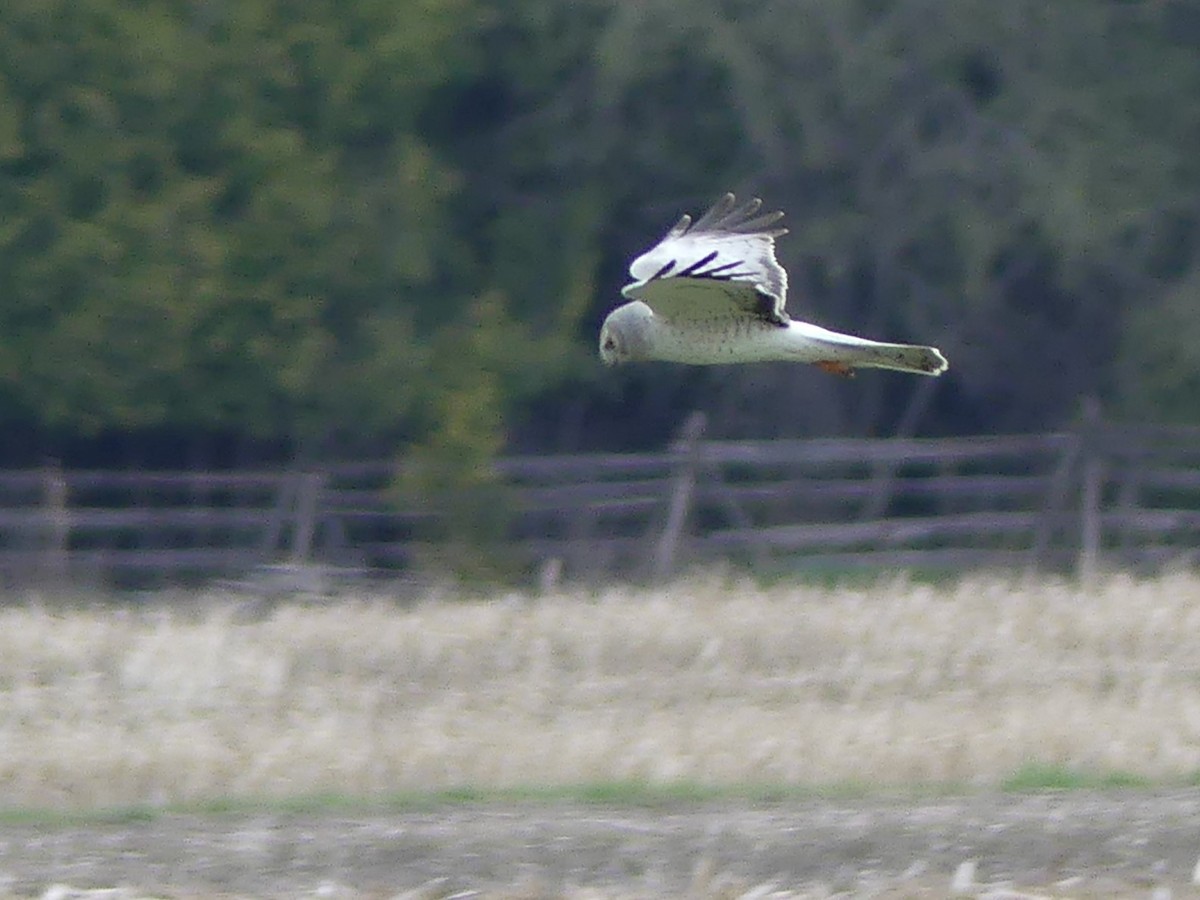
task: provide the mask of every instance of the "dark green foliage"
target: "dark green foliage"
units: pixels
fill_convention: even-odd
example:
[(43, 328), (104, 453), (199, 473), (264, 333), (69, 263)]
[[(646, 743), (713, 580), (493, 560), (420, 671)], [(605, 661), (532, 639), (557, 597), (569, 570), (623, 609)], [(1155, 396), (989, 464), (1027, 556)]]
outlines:
[(235, 4), (150, 2), (132, 6), (105, 0), (8, 4), (0, 15), (1, 195), (6, 211), (0, 254), (5, 303), (0, 309), (0, 371), (8, 404), (49, 424), (82, 431), (147, 428), (216, 429), (299, 439), (344, 431), (404, 433), (429, 389), (430, 334), (467, 317), (480, 281), (474, 256), (455, 242), (447, 204), (461, 191), (462, 178), (432, 152), (418, 121), (434, 88), (472, 64), (474, 35), (483, 18), (471, 0), (291, 4), (261, 0)]
[[(423, 478), (473, 484), (498, 450), (662, 445), (692, 408), (706, 408), (712, 432), (755, 436), (1053, 428), (1076, 411), (1080, 395), (1097, 394), (1139, 416), (1200, 420), (1195, 306), (1200, 228), (1200, 23), (1187, 4), (1066, 0), (741, 3), (730, 0), (361, 0), (297, 4), (274, 0), (10, 0), (0, 11), (0, 415), (65, 435), (163, 433), (246, 435), (309, 454), (410, 449)], [(953, 366), (941, 383), (870, 374), (846, 384), (785, 365), (709, 371), (659, 366), (607, 373), (595, 363), (595, 325), (617, 301), (625, 263), (674, 221), (727, 189), (761, 194), (787, 212), (791, 234), (781, 246), (796, 315), (873, 336), (939, 342)]]
[[(519, 212), (498, 220), (500, 275), (519, 287), (518, 317), (533, 320), (558, 302), (564, 273), (546, 269), (567, 236), (599, 241), (597, 292), (581, 340), (616, 301), (624, 260), (659, 236), (682, 209), (694, 210), (726, 188), (759, 193), (786, 210), (792, 232), (779, 249), (792, 274), (792, 311), (826, 324), (875, 336), (938, 342), (952, 358), (952, 375), (936, 386), (885, 375), (843, 383), (785, 366), (708, 370), (650, 367), (605, 377), (623, 396), (612, 414), (612, 387), (579, 391), (559, 415), (605, 423), (589, 431), (616, 446), (661, 445), (691, 408), (706, 407), (714, 432), (757, 436), (908, 431), (1013, 430), (1053, 427), (1076, 411), (1080, 395), (1097, 394), (1144, 416), (1170, 391), (1193, 343), (1153, 327), (1169, 310), (1169, 288), (1196, 270), (1195, 239), (1161, 235), (1168, 220), (1196, 207), (1200, 159), (1192, 150), (1200, 129), (1200, 60), (1181, 36), (1188, 27), (1183, 4), (1115, 4), (1091, 0), (1055, 4), (872, 2), (749, 4), (702, 0), (644, 2), (525, 0), (497, 7), (482, 79), (463, 96), (494, 98), (494, 127), (448, 135), (447, 153), (483, 174), (475, 201)], [(582, 192), (594, 214), (592, 231), (565, 214)], [(1171, 250), (1170, 268), (1150, 257)], [(1134, 337), (1143, 320), (1151, 341)], [(526, 264), (541, 239), (537, 267)]]

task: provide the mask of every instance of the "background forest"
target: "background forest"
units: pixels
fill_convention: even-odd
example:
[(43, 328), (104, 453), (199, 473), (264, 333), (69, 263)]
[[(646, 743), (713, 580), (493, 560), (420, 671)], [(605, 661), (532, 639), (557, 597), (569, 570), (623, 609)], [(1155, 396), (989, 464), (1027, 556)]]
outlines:
[[(693, 409), (707, 411), (714, 436), (941, 434), (1044, 429), (1074, 418), (1087, 394), (1125, 418), (1200, 421), (1200, 4), (1192, 0), (640, 0), (5, 0), (0, 22), (0, 465), (26, 465), (55, 454), (75, 463), (203, 464), (397, 451), (472, 464), (498, 452), (660, 447)], [(792, 313), (867, 336), (938, 343), (953, 365), (941, 380), (869, 372), (849, 382), (785, 364), (709, 370), (655, 365), (609, 372), (595, 358), (596, 327), (617, 300), (627, 259), (725, 190), (757, 195), (788, 214), (780, 255), (793, 274)]]

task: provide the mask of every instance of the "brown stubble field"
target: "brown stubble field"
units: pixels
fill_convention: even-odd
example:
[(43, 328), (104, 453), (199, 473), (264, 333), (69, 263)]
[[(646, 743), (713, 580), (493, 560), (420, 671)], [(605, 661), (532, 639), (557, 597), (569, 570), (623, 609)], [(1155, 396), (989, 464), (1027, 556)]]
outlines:
[(829, 786), (996, 785), (1030, 763), (1161, 779), (1187, 779), (1200, 772), (1200, 578), (1179, 574), (1151, 580), (1111, 577), (1089, 592), (1062, 581), (1023, 587), (1005, 578), (969, 578), (943, 587), (888, 579), (866, 586), (761, 588), (724, 577), (700, 577), (657, 590), (616, 588), (531, 598), (515, 594), (472, 601), (437, 596), (411, 606), (367, 595), (282, 605), (260, 618), (247, 616), (238, 597), (204, 593), (142, 608), (56, 604), (52, 597), (0, 609), (1, 766), (6, 805), (58, 809), (98, 808), (243, 796), (354, 795), (622, 782)]
[(659, 589), (615, 587), (535, 597), (513, 593), (478, 599), (437, 594), (412, 604), (379, 594), (298, 599), (263, 610), (240, 595), (216, 592), (170, 597), (136, 607), (34, 596), (12, 598), (0, 612), (0, 780), (5, 809), (79, 811), (140, 807), (172, 809), (224, 800), (273, 802), (306, 797), (362, 798), (364, 803), (462, 788), (482, 793), (635, 783), (770, 792), (928, 792), (933, 789), (987, 794), (1030, 766), (1177, 788), (1195, 783), (1200, 767), (1200, 576), (1180, 573), (1145, 579), (1113, 575), (1086, 590), (1066, 580), (1026, 584), (1003, 576), (975, 576), (937, 586), (894, 577), (858, 585), (762, 587), (729, 575), (696, 576)]

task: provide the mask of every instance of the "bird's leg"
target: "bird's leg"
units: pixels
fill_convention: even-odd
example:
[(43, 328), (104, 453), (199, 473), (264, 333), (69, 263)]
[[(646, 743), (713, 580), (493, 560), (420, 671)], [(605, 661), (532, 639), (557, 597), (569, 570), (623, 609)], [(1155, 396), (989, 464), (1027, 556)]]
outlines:
[(827, 373), (844, 377), (854, 377), (855, 373), (853, 367), (843, 362), (830, 360), (824, 360), (814, 363), (815, 366)]

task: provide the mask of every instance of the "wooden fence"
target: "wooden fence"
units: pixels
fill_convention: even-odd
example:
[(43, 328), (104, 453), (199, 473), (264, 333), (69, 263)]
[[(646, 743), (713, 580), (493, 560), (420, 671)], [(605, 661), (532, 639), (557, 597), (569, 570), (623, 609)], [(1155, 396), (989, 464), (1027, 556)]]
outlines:
[[(1118, 426), (1091, 419), (1075, 430), (1046, 434), (930, 439), (839, 439), (730, 442), (704, 439), (698, 418), (667, 452), (507, 458), (497, 464), (504, 529), (498, 551), (518, 564), (573, 578), (666, 577), (682, 566), (726, 557), (768, 568), (1003, 568), (1075, 570), (1087, 578), (1102, 566), (1190, 565), (1200, 560), (1200, 428)], [(372, 573), (412, 572), (427, 558), (429, 534), (447, 515), (443, 503), (405, 504), (398, 499), (394, 461), (335, 463), (311, 470), (185, 472), (27, 470), (0, 473), (0, 580), (9, 585), (83, 580), (127, 585), (234, 576), (281, 563)]]

